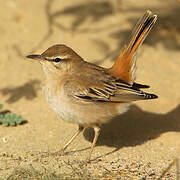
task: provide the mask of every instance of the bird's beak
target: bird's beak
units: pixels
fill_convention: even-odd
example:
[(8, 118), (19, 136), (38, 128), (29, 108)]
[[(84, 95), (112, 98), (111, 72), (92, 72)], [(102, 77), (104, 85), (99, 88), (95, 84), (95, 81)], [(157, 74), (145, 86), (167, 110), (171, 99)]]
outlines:
[(32, 55), (29, 55), (25, 57), (36, 60), (43, 60), (43, 57), (41, 55), (37, 55), (36, 54)]

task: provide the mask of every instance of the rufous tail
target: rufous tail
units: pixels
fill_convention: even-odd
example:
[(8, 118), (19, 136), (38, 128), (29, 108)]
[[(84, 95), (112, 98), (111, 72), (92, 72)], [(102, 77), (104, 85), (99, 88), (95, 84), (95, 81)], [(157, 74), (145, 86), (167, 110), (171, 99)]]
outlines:
[(136, 59), (135, 57), (137, 49), (139, 48), (145, 39), (148, 34), (155, 23), (157, 19), (157, 15), (152, 15), (151, 11), (146, 11), (146, 12), (140, 19), (133, 30), (129, 40), (127, 44), (125, 45), (124, 46), (120, 55), (113, 65), (109, 70), (108, 68), (108, 72), (114, 76), (123, 80), (130, 84), (133, 84), (135, 78), (136, 64)]

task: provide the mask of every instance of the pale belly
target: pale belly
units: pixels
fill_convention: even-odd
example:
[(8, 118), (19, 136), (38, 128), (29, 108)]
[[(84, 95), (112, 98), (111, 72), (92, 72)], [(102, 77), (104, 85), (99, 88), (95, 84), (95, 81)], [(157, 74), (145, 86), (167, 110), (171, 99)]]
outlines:
[(75, 118), (73, 114), (69, 109), (68, 104), (67, 105), (66, 100), (63, 93), (59, 92), (59, 93), (52, 91), (51, 88), (47, 87), (43, 87), (43, 91), (45, 95), (46, 99), (46, 100), (49, 104), (52, 109), (57, 115), (59, 117), (63, 120), (66, 121), (73, 122), (74, 117)]
[(98, 102), (99, 103), (86, 102), (82, 100), (80, 101), (76, 98), (74, 99), (66, 96), (63, 90), (57, 92), (46, 86), (43, 89), (46, 99), (50, 106), (57, 115), (59, 117), (63, 120), (69, 122), (83, 125), (84, 126), (90, 126), (94, 124), (99, 124), (106, 123), (110, 120), (115, 116), (122, 113), (127, 111), (128, 109), (129, 104), (106, 103)]

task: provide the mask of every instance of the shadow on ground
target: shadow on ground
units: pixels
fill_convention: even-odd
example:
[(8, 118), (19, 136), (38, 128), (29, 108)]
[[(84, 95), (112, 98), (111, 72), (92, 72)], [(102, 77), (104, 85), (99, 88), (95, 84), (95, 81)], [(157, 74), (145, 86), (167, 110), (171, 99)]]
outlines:
[(5, 96), (9, 96), (10, 97), (6, 100), (8, 104), (9, 102), (10, 104), (15, 102), (21, 99), (22, 98), (27, 98), (25, 99), (30, 100), (36, 97), (37, 95), (37, 91), (39, 88), (40, 81), (38, 80), (32, 80), (28, 82), (23, 85), (15, 87), (9, 87), (1, 89), (0, 88), (0, 93)]
[[(123, 5), (121, 1), (117, 4), (112, 3), (114, 2), (105, 1), (95, 2), (97, 1), (85, 2), (76, 4), (75, 2), (73, 6), (67, 7), (63, 9), (57, 9), (56, 11), (52, 11), (52, 7), (55, 1), (53, 0), (48, 0), (45, 7), (45, 12), (47, 19), (47, 33), (38, 44), (31, 52), (33, 52), (38, 48), (53, 35), (54, 27), (58, 28), (60, 32), (61, 31), (68, 31), (74, 35), (82, 33), (99, 33), (98, 38), (101, 34), (101, 32), (111, 29), (111, 32), (107, 35), (114, 40), (116, 45), (113, 51), (109, 50), (113, 48), (111, 48), (108, 40), (96, 39), (92, 39), (92, 42), (98, 47), (105, 53), (104, 57), (96, 62), (98, 64), (102, 63), (106, 59), (115, 60), (119, 55), (122, 44), (126, 43), (128, 39), (132, 29), (135, 25), (138, 19), (141, 15), (130, 18), (126, 20), (131, 24), (131, 29), (123, 30), (120, 25), (121, 20), (120, 16), (116, 16), (117, 14), (120, 15), (123, 13), (132, 13), (132, 12), (140, 14), (145, 12), (145, 8), (140, 8), (132, 9), (134, 8), (129, 8), (125, 10), (121, 9), (120, 6)], [(178, 18), (180, 15), (180, 6), (177, 2), (173, 7), (163, 9), (159, 15), (158, 13), (158, 19), (157, 23), (150, 34), (151, 34), (144, 43), (150, 46), (155, 46), (160, 43), (165, 48), (169, 50), (176, 50), (176, 51), (180, 49), (180, 43), (178, 39), (180, 32), (180, 22)], [(113, 15), (117, 20), (117, 22), (113, 24), (107, 18)], [(100, 21), (106, 21), (105, 25), (96, 27)], [(63, 21), (61, 20), (67, 17), (67, 18), (71, 16), (72, 20)], [(158, 8), (153, 7), (152, 10), (154, 12), (160, 12)], [(88, 25), (81, 27), (83, 25), (87, 23), (88, 21)], [(119, 6), (117, 12), (116, 7), (117, 5)], [(151, 10), (151, 7), (147, 8)], [(66, 22), (65, 24), (61, 22)], [(105, 49), (102, 48), (105, 47)]]
[[(156, 138), (162, 134), (171, 131), (180, 131), (180, 105), (178, 105), (175, 109), (171, 111), (166, 114), (158, 114), (142, 111), (138, 106), (134, 105), (132, 105), (129, 111), (124, 114), (117, 117), (113, 119), (107, 124), (102, 125), (101, 129), (101, 133), (97, 143), (97, 146), (105, 145), (106, 146), (115, 147), (116, 151), (125, 146), (134, 146), (142, 144), (149, 140), (155, 139)], [(85, 130), (83, 134), (84, 134), (85, 139), (92, 142), (94, 135), (93, 129), (89, 128)]]
[(111, 3), (107, 1), (103, 1), (99, 2), (91, 1), (89, 2), (88, 1), (81, 3), (73, 5), (75, 6), (68, 7), (62, 10), (57, 11), (55, 12), (51, 15), (52, 19), (54, 19), (61, 16), (72, 16), (74, 19), (71, 24), (69, 28), (71, 31), (75, 31), (77, 29), (86, 21), (90, 19), (92, 22), (96, 22), (101, 20), (106, 17), (113, 14), (113, 7)]
[[(156, 47), (158, 43), (159, 44), (160, 44), (166, 49), (172, 51), (179, 51), (180, 47), (180, 42), (179, 38), (180, 32), (180, 20), (179, 22), (178, 18), (180, 15), (180, 6), (175, 6), (177, 7), (172, 8), (167, 11), (164, 12), (160, 15), (158, 17), (157, 23), (151, 31), (149, 36), (147, 38), (144, 43), (145, 44), (149, 46)], [(122, 31), (121, 26), (119, 30), (112, 31), (108, 36), (116, 41), (116, 47), (113, 51), (109, 51), (110, 47), (109, 43), (100, 39), (94, 40), (93, 39), (94, 44), (98, 47), (100, 46), (103, 52), (106, 52), (106, 55), (101, 59), (96, 62), (99, 63), (103, 62), (103, 60), (107, 59), (114, 60), (119, 56), (122, 45), (126, 43), (129, 38), (131, 31), (135, 25), (138, 19), (138, 17), (133, 17), (135, 18), (130, 18), (126, 20), (131, 24), (131, 29), (123, 30)]]
[[(178, 8), (178, 6), (173, 8), (167, 12), (167, 11), (158, 16), (158, 19), (156, 24), (152, 30), (150, 37), (151, 35), (151, 37), (147, 39), (144, 43), (151, 46), (156, 46), (156, 44), (160, 43), (166, 48), (169, 50), (179, 50), (180, 48), (180, 42), (178, 42), (178, 37), (180, 33), (180, 21), (178, 21), (178, 17), (180, 16), (180, 5)], [(129, 30), (123, 31), (120, 29), (119, 30), (114, 32), (109, 36), (111, 37), (117, 40), (119, 41), (117, 42), (126, 42), (130, 33), (130, 31)], [(129, 18), (128, 20), (131, 25), (132, 29), (131, 27), (132, 30), (137, 21), (138, 17), (133, 17), (135, 18)], [(121, 47), (121, 44), (118, 46)]]
[[(74, 3), (74, 5), (63, 9), (59, 9), (55, 11), (52, 11), (52, 7), (54, 4), (55, 0), (47, 0), (47, 2), (45, 6), (45, 12), (47, 20), (47, 32), (40, 42), (37, 45), (37, 46), (32, 49), (31, 53), (35, 51), (38, 48), (42, 46), (42, 44), (50, 38), (54, 31), (54, 27), (58, 28), (60, 32), (61, 31), (78, 32), (78, 33), (87, 32), (92, 30), (92, 32), (96, 32), (96, 29), (92, 28), (79, 29), (79, 27), (85, 23), (87, 21), (91, 20), (91, 24), (98, 22), (103, 19), (113, 14), (113, 10), (114, 10), (112, 3), (105, 1), (97, 2), (95, 1), (79, 3)], [(73, 17), (73, 19), (69, 24), (69, 20), (64, 24), (62, 23), (62, 19), (60, 19), (65, 17)]]

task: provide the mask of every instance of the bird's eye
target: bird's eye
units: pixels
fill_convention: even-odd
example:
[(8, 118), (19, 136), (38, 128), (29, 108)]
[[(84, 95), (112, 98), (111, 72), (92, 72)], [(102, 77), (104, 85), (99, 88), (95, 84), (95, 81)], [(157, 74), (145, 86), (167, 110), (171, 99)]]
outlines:
[(61, 61), (61, 59), (59, 58), (55, 58), (53, 61), (57, 63)]

